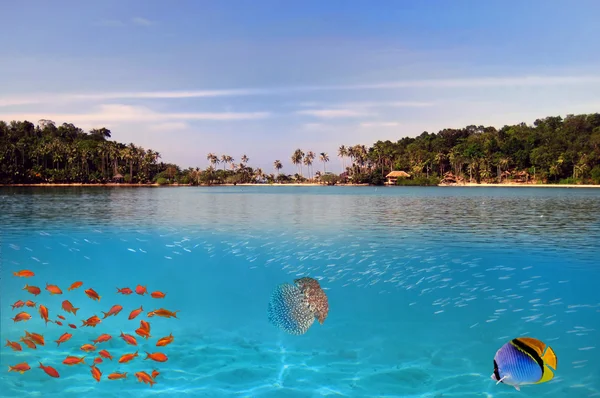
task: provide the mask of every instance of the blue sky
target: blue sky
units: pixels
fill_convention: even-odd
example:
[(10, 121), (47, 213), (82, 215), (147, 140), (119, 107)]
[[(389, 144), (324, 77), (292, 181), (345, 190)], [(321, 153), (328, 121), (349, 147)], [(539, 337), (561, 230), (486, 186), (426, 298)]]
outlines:
[(232, 1), (37, 1), (0, 3), (0, 49), (0, 120), (26, 119), (35, 122), (42, 118), (73, 123), (85, 129), (107, 126), (116, 140), (158, 150), (165, 160), (185, 166), (207, 166), (206, 153), (228, 154), (239, 160), (246, 153), (252, 165), (271, 172), (274, 159), (282, 160), (288, 173), (294, 171), (289, 158), (296, 148), (330, 153), (330, 170), (339, 171), (342, 163), (336, 157), (338, 145), (371, 144), (379, 139), (398, 139), (448, 127), (460, 128), (470, 124), (500, 126), (552, 115), (600, 112), (600, 23), (600, 2), (594, 0), (562, 1), (399, 1)]

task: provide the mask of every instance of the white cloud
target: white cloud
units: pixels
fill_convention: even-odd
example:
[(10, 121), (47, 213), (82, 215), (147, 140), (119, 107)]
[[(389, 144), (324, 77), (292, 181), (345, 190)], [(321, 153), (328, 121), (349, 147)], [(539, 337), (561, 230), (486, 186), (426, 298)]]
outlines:
[(158, 132), (173, 131), (180, 131), (185, 130), (189, 128), (189, 124), (184, 122), (167, 122), (163, 123), (153, 124), (149, 126), (149, 130)]
[(400, 125), (398, 122), (367, 122), (363, 123), (359, 123), (361, 127), (396, 127)]
[(148, 26), (152, 25), (152, 22), (150, 20), (140, 17), (135, 17), (131, 20), (134, 25), (143, 26)]
[(368, 112), (365, 112), (360, 110), (346, 109), (321, 109), (317, 110), (307, 110), (297, 111), (296, 114), (312, 116), (314, 117), (327, 119), (334, 118), (362, 117), (372, 115)]
[[(540, 87), (585, 85), (600, 84), (600, 76), (588, 75), (590, 76), (527, 76), (505, 77), (463, 78), (410, 80), (349, 85), (327, 86), (314, 86), (267, 88), (251, 88), (200, 90), (170, 91), (155, 91), (92, 93), (85, 94), (77, 93), (55, 94), (41, 93), (18, 98), (10, 97), (0, 98), (0, 104), (9, 105), (16, 103), (45, 103), (57, 101), (101, 101), (127, 99), (176, 99), (195, 98), (228, 97), (289, 94), (295, 92), (306, 92), (344, 90), (388, 90), (402, 88), (429, 88), (436, 89), (459, 88), (480, 88), (497, 87), (501, 88), (518, 87)], [(399, 102), (380, 103), (380, 106), (428, 106), (429, 103), (409, 102)]]
[(215, 113), (166, 113), (154, 111), (146, 107), (117, 104), (105, 104), (96, 107), (95, 111), (84, 113), (76, 113), (70, 114), (64, 113), (55, 113), (57, 114), (39, 112), (12, 114), (0, 113), (0, 120), (25, 120), (36, 121), (40, 119), (49, 119), (59, 123), (65, 122), (77, 124), (85, 124), (102, 125), (110, 123), (137, 122), (166, 123), (182, 123), (186, 121), (201, 120), (223, 121), (244, 120), (263, 119), (269, 117), (271, 113), (265, 112), (259, 112), (235, 113), (231, 112)]

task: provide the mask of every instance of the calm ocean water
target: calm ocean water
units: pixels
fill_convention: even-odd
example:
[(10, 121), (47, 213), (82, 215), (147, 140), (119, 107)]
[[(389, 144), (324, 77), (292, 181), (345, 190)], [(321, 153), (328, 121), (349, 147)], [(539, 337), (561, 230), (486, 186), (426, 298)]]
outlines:
[[(160, 395), (164, 397), (308, 397), (331, 396), (366, 397), (600, 397), (600, 189), (309, 187), (188, 187), (176, 188), (0, 188), (1, 341), (18, 341), (25, 331), (43, 334), (47, 345), (15, 352), (8, 347), (1, 348), (0, 397), (139, 397)], [(275, 286), (302, 276), (317, 277), (329, 296), (330, 312), (324, 324), (315, 323), (304, 336), (288, 335), (267, 322), (267, 303)], [(559, 358), (555, 379), (548, 383), (523, 387), (520, 392), (491, 380), (494, 353), (509, 339), (527, 334), (551, 345)], [(53, 321), (59, 313), (66, 317), (65, 326), (45, 325), (36, 309), (25, 308), (33, 318), (16, 324), (11, 318), (23, 309), (10, 309), (13, 302), (30, 299), (47, 306)], [(112, 340), (97, 345), (115, 357), (97, 365), (103, 374), (101, 382), (94, 381), (89, 368), (96, 355), (78, 349), (103, 333), (112, 334)], [(138, 347), (125, 344), (119, 333), (134, 334), (141, 318), (151, 322), (151, 339), (138, 338)], [(116, 294), (116, 288), (138, 286), (167, 293), (165, 299)], [(124, 306), (120, 314), (106, 318), (96, 328), (81, 327), (82, 321), (117, 304)], [(159, 370), (154, 387), (137, 382), (134, 372)], [(161, 307), (178, 312), (176, 318), (147, 317), (147, 312)], [(66, 366), (61, 363), (67, 355), (86, 355), (86, 365)], [(5, 371), (19, 362), (28, 362), (32, 369), (24, 374)], [(167, 363), (144, 360), (147, 351), (167, 354)], [(80, 308), (76, 316), (64, 312), (60, 307), (65, 298)], [(60, 379), (51, 378), (39, 368), (39, 361), (60, 371)], [(139, 357), (126, 364), (117, 363), (119, 356), (139, 350)], [(174, 343), (156, 348), (156, 339), (173, 333)], [(12, 272), (28, 268), (37, 274), (31, 278), (16, 278)], [(44, 289), (47, 283), (59, 285), (64, 294), (52, 296)], [(39, 286), (43, 291), (37, 298), (22, 289), (27, 284)], [(91, 287), (101, 295), (100, 302), (90, 300), (83, 291)], [(113, 371), (129, 372), (125, 380), (107, 380)], [(55, 341), (65, 332), (72, 332), (72, 339), (57, 347)], [(144, 312), (135, 320), (128, 320), (129, 313), (142, 305)], [(68, 292), (66, 288), (79, 279), (84, 287)]]

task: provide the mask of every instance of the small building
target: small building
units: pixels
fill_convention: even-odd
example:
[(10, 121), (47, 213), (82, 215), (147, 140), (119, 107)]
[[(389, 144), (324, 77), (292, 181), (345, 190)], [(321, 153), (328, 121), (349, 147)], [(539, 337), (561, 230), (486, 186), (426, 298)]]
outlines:
[(385, 184), (391, 185), (395, 185), (398, 178), (410, 178), (410, 174), (409, 174), (404, 171), (393, 171), (386, 175), (387, 180)]
[(113, 176), (113, 182), (115, 182), (119, 183), (123, 182), (124, 178), (120, 173), (117, 173), (117, 174)]

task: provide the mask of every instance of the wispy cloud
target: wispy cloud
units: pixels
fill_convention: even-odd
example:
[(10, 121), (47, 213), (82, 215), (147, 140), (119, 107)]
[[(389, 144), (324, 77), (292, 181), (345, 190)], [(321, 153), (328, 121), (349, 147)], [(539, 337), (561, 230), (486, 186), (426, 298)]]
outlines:
[(365, 122), (360, 124), (361, 127), (396, 127), (400, 125), (400, 123), (396, 122)]
[(237, 113), (232, 112), (218, 113), (171, 113), (157, 112), (145, 107), (117, 104), (107, 104), (96, 107), (94, 111), (83, 113), (75, 113), (71, 114), (63, 113), (47, 113), (41, 112), (10, 114), (6, 113), (0, 113), (0, 120), (25, 120), (36, 121), (40, 119), (50, 119), (57, 123), (68, 122), (73, 123), (101, 125), (111, 123), (125, 123), (129, 122), (152, 123), (180, 123), (174, 126), (181, 127), (183, 122), (190, 121), (206, 120), (215, 121), (224, 121), (247, 120), (264, 119), (271, 115), (267, 112), (259, 112)]
[(135, 17), (131, 20), (134, 25), (143, 26), (148, 26), (152, 25), (152, 22), (149, 20), (145, 18), (139, 17)]
[(127, 25), (122, 21), (114, 19), (102, 19), (102, 20), (96, 22), (93, 24), (97, 26), (110, 27), (123, 27)]
[[(278, 95), (302, 92), (310, 92), (344, 90), (390, 90), (404, 88), (428, 88), (437, 89), (460, 88), (481, 88), (498, 87), (502, 88), (517, 87), (531, 87), (570, 86), (600, 84), (600, 76), (588, 75), (590, 76), (527, 76), (505, 77), (468, 78), (409, 80), (361, 84), (330, 86), (314, 86), (263, 88), (248, 88), (201, 90), (165, 91), (117, 92), (95, 93), (74, 93), (58, 94), (40, 93), (18, 98), (8, 97), (0, 98), (0, 105), (6, 105), (30, 103), (45, 103), (57, 101), (103, 101), (129, 99), (175, 99), (272, 95)], [(428, 103), (408, 102), (388, 102), (379, 104), (379, 106), (427, 106)]]
[(102, 19), (94, 24), (98, 26), (109, 27), (124, 27), (129, 25), (138, 26), (149, 26), (153, 25), (153, 22), (145, 18), (141, 17), (133, 17), (128, 21), (124, 21), (117, 19)]
[(297, 111), (296, 114), (310, 116), (327, 119), (334, 118), (348, 118), (368, 116), (372, 114), (371, 113), (359, 110), (351, 109), (315, 109), (313, 110), (307, 110)]
[(354, 102), (334, 103), (306, 102), (302, 102), (298, 105), (304, 107), (319, 107), (317, 106), (340, 109), (350, 109), (348, 108), (356, 109), (379, 108), (391, 107), (392, 108), (417, 107), (431, 107), (435, 105), (435, 102), (402, 101), (373, 101), (371, 102)]

